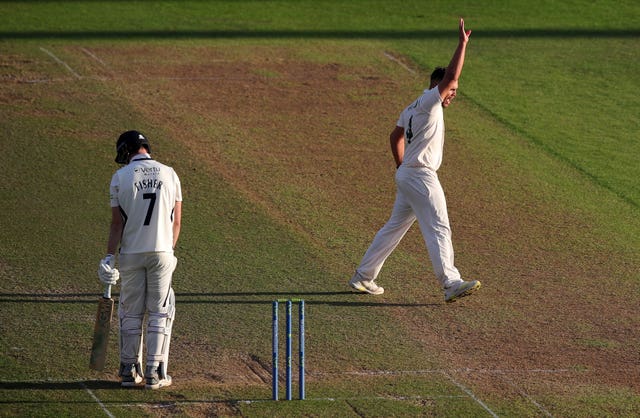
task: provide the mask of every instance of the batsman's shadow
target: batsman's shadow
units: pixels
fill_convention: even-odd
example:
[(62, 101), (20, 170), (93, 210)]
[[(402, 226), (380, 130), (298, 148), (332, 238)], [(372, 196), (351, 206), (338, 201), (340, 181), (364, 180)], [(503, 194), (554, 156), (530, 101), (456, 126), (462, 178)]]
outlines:
[[(385, 297), (375, 296), (349, 291), (263, 291), (259, 292), (176, 292), (177, 303), (184, 304), (219, 304), (223, 305), (244, 304), (267, 304), (279, 299), (304, 299), (307, 304), (313, 305), (387, 307), (431, 307), (442, 306), (438, 303), (412, 303), (393, 300), (385, 300)], [(92, 293), (69, 293), (65, 294), (37, 293), (0, 293), (0, 303), (36, 303), (67, 304), (96, 304), (100, 295)], [(119, 292), (113, 292), (112, 296), (117, 299), (119, 296)]]
[(76, 390), (81, 389), (88, 390), (111, 389), (121, 389), (120, 381), (98, 380), (86, 380), (54, 381), (48, 381), (20, 381), (0, 382), (0, 391), (9, 391), (13, 390), (17, 391), (30, 390), (41, 390), (45, 391), (58, 390)]
[(271, 304), (274, 300), (291, 299), (304, 299), (306, 305), (326, 305), (331, 306), (354, 307), (362, 306), (367, 307), (437, 307), (442, 305), (438, 303), (420, 303), (382, 300), (378, 297), (349, 291), (337, 291), (315, 292), (294, 291), (292, 292), (223, 292), (201, 293), (176, 293), (177, 303), (184, 304)]

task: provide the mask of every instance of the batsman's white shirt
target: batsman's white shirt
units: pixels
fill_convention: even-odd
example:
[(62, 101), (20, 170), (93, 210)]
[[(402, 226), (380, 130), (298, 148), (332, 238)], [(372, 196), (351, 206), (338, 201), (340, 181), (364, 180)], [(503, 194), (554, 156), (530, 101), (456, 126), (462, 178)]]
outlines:
[(437, 87), (425, 91), (422, 95), (402, 111), (396, 125), (405, 129), (405, 150), (402, 164), (407, 167), (426, 167), (436, 172), (442, 163), (445, 131), (443, 112), (439, 91)]
[(110, 186), (110, 195), (111, 207), (119, 207), (125, 222), (121, 241), (120, 254), (131, 254), (155, 252), (173, 252), (173, 213), (176, 201), (182, 201), (181, 185), (178, 176), (172, 168), (154, 160), (147, 154), (138, 154), (132, 158), (129, 164), (121, 168), (113, 175)]

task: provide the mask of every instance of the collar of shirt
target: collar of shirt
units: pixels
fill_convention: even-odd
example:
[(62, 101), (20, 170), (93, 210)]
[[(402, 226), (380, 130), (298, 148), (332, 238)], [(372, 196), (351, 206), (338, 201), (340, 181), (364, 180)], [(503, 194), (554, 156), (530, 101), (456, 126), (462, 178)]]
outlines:
[(142, 153), (144, 154), (136, 154), (135, 156), (131, 158), (130, 162), (143, 159), (151, 159), (150, 154), (146, 153)]

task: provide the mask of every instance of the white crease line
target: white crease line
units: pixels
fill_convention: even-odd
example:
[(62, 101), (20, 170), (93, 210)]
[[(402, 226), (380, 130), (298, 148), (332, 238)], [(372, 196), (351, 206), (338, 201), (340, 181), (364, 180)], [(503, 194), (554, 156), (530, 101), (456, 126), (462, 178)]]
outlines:
[(97, 62), (103, 67), (108, 70), (111, 71), (108, 65), (101, 59), (95, 54), (89, 50), (83, 47), (80, 47), (81, 51), (88, 55)]
[(408, 71), (413, 74), (416, 74), (416, 72), (401, 61), (392, 55), (386, 52), (382, 52), (385, 56), (386, 57), (392, 61), (396, 62), (398, 64)]
[[(62, 83), (69, 82), (69, 78), (46, 78), (42, 79), (24, 79), (14, 80), (18, 83), (31, 84), (37, 84), (58, 83)], [(96, 76), (81, 76), (80, 78), (84, 80), (112, 81), (116, 79), (106, 77)]]
[(505, 377), (504, 375), (500, 375), (500, 378), (514, 388), (519, 394), (532, 403), (546, 416), (551, 418), (554, 416), (527, 393), (510, 380)]
[(451, 376), (445, 372), (443, 370), (442, 374), (446, 377), (453, 383), (466, 393), (475, 401), (487, 411), (492, 417), (497, 418), (498, 418), (498, 415), (497, 415), (485, 404), (478, 398), (467, 388), (458, 382)]
[[(150, 402), (148, 403), (136, 403), (120, 404), (118, 405), (126, 408), (133, 407), (142, 407), (158, 409), (167, 408), (171, 408), (177, 406), (200, 405), (224, 403), (243, 404), (248, 404), (274, 402), (272, 399), (214, 399), (210, 400), (178, 401), (157, 403)], [(371, 401), (375, 400), (394, 401), (414, 401), (427, 400), (450, 399), (463, 399), (469, 397), (465, 395), (435, 395), (433, 396), (377, 396), (355, 397), (333, 397), (305, 398), (306, 401), (340, 402), (349, 401)]]
[(470, 373), (505, 374), (540, 373), (544, 374), (561, 373), (567, 373), (573, 371), (569, 369), (475, 369), (466, 368), (462, 369), (429, 369), (407, 370), (370, 370), (350, 371), (328, 372), (320, 372), (308, 371), (308, 375), (315, 375), (319, 376), (328, 375), (342, 375), (365, 376), (398, 375), (414, 375), (438, 373)]
[(448, 372), (465, 373), (478, 373), (499, 374), (503, 374), (508, 373), (512, 374), (533, 373), (565, 373), (576, 372), (580, 373), (579, 371), (568, 369), (480, 369), (465, 368), (461, 369), (449, 369)]
[[(112, 81), (140, 82), (163, 81), (179, 81), (198, 82), (202, 81), (206, 82), (223, 80), (233, 82), (243, 82), (250, 81), (252, 78), (242, 77), (210, 76), (194, 77), (166, 76), (136, 76), (117, 74), (108, 67), (104, 68), (112, 74), (109, 76), (81, 76), (75, 73), (74, 74), (77, 78), (87, 80)], [(67, 82), (70, 79), (58, 78), (50, 78), (46, 79), (28, 79), (12, 80), (9, 82), (32, 83)], [(305, 79), (291, 79), (295, 82), (304, 83)], [(257, 86), (256, 89), (267, 88), (262, 86)], [(331, 80), (327, 76), (324, 80)], [(0, 79), (0, 83), (7, 82)], [(61, 65), (67, 65), (63, 63)]]
[(318, 376), (331, 375), (339, 375), (362, 376), (374, 376), (397, 375), (415, 375), (426, 374), (441, 373), (441, 370), (430, 370), (376, 370), (354, 371), (332, 372), (306, 372), (310, 375)]
[[(247, 82), (248, 78), (241, 77), (233, 78), (222, 76), (185, 77), (169, 76), (141, 76), (137, 77), (126, 75), (119, 75), (114, 73), (114, 71), (107, 67), (103, 68), (110, 72), (111, 76), (106, 77), (102, 76), (81, 76), (75, 73), (74, 74), (78, 79), (108, 81), (122, 81), (137, 82), (162, 81), (191, 81), (195, 82), (202, 81), (217, 81), (222, 80), (234, 82)], [(46, 78), (44, 79), (27, 79), (15, 80), (15, 81), (23, 83), (37, 83), (60, 82), (70, 81), (68, 78)], [(303, 84), (304, 80), (293, 80)], [(9, 81), (14, 83), (14, 79)], [(259, 89), (263, 87), (255, 87)], [(0, 81), (1, 83), (6, 81)], [(63, 65), (67, 64), (61, 63)]]
[[(342, 402), (349, 401), (368, 401), (381, 400), (414, 401), (427, 400), (450, 399), (455, 399), (468, 398), (464, 395), (443, 395), (439, 396), (380, 396), (358, 397), (335, 397), (313, 398), (305, 398), (305, 400), (310, 401)], [(225, 402), (241, 403), (246, 404), (265, 402), (269, 402), (273, 400), (246, 400), (224, 401)]]
[(62, 65), (78, 79), (79, 79), (83, 78), (77, 73), (66, 63), (60, 59), (58, 57), (48, 50), (42, 47), (40, 47), (40, 51), (41, 50), (47, 54), (58, 63)]
[(80, 386), (86, 390), (89, 394), (98, 404), (108, 417), (112, 418), (116, 418), (115, 417), (97, 397), (85, 384), (84, 382), (80, 382)]

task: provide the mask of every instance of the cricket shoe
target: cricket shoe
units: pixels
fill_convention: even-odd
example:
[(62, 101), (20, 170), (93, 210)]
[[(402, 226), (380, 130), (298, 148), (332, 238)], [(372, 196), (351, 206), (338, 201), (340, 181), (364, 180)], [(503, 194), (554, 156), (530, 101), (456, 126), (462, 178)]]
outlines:
[(146, 381), (145, 388), (154, 390), (169, 386), (172, 384), (172, 379), (170, 375), (162, 376), (159, 373), (158, 367), (152, 368), (147, 367)]
[(481, 288), (481, 282), (477, 280), (471, 281), (461, 281), (452, 285), (449, 287), (445, 288), (445, 302), (450, 303), (455, 301), (463, 297), (469, 296), (476, 291)]
[(120, 368), (119, 374), (121, 378), (121, 387), (134, 387), (143, 382), (143, 377), (140, 372), (140, 367), (136, 364), (125, 364), (121, 363)]
[(359, 275), (355, 274), (349, 283), (350, 287), (363, 293), (366, 293), (374, 295), (380, 295), (384, 293), (384, 289), (376, 284), (375, 284), (373, 280), (367, 280), (361, 279)]

